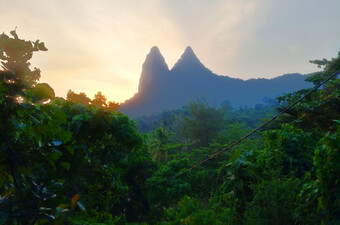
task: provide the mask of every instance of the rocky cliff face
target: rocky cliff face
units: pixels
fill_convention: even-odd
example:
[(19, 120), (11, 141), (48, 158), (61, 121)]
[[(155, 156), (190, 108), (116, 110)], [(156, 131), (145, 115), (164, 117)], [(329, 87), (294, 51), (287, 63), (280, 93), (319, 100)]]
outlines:
[(191, 47), (187, 47), (182, 55), (170, 71), (162, 55), (157, 47), (152, 47), (144, 63), (140, 79), (138, 91), (132, 98), (121, 104), (120, 111), (132, 117), (159, 112), (166, 110), (176, 109), (185, 105), (190, 101), (200, 98), (204, 98), (210, 103), (219, 106), (223, 102), (228, 101), (231, 105), (236, 107), (245, 105), (251, 107), (257, 104), (263, 103), (263, 98), (274, 98), (283, 94), (312, 86), (303, 80), (307, 77), (300, 74), (287, 74), (271, 79), (255, 79), (245, 80), (231, 78), (227, 76), (220, 76), (215, 74), (203, 65), (193, 51)]
[(142, 71), (141, 76), (139, 82), (138, 93), (143, 93), (152, 88), (155, 86), (155, 82), (159, 81), (163, 79), (167, 76), (168, 76), (169, 70), (164, 58), (161, 54), (158, 48), (158, 47), (155, 46), (151, 48), (150, 52), (147, 56), (142, 68)]
[(189, 75), (193, 75), (195, 71), (203, 71), (209, 73), (211, 73), (211, 71), (204, 66), (197, 57), (190, 46), (188, 46), (183, 53), (180, 58), (175, 64), (171, 70), (174, 74), (181, 73), (191, 76)]

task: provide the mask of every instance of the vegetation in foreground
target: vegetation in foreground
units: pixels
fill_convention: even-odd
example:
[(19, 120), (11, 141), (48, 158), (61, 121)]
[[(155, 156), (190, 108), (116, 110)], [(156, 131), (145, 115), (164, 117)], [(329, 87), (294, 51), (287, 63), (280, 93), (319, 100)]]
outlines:
[[(158, 183), (202, 160), (241, 137), (262, 122), (260, 118), (269, 118), (275, 111), (293, 102), (309, 90), (301, 90), (278, 98), (276, 102), (255, 108), (234, 110), (226, 105), (220, 108), (209, 106), (203, 101), (194, 102), (182, 110), (155, 115), (157, 123), (152, 125), (153, 118), (138, 118), (136, 123), (117, 111), (118, 106), (115, 102), (107, 103), (105, 97), (99, 92), (92, 101), (83, 93), (77, 94), (69, 90), (67, 100), (55, 98), (53, 89), (47, 84), (39, 84), (40, 69), (31, 70), (29, 61), (34, 52), (48, 50), (43, 43), (26, 41), (19, 38), (14, 30), (10, 37), (4, 34), (0, 35), (0, 57), (2, 65), (0, 84), (0, 224), (340, 224), (340, 79), (334, 79), (302, 101), (265, 129), (226, 152), (219, 157), (167, 182)], [(318, 84), (340, 68), (340, 54), (330, 61), (316, 60), (311, 62), (324, 67), (323, 71), (309, 76), (308, 81)], [(136, 125), (143, 134), (137, 133)]]

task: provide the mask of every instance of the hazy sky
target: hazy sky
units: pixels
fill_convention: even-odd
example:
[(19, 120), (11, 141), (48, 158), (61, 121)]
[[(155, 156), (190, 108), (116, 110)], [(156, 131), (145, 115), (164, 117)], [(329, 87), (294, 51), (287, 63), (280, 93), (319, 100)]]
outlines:
[(317, 70), (316, 66), (309, 63), (310, 59), (330, 58), (335, 57), (340, 49), (340, 0), (156, 0), (0, 0), (0, 30), (8, 34), (17, 26), (17, 32), (20, 38), (34, 41), (38, 39), (45, 43), (49, 51), (35, 53), (31, 65), (42, 69), (41, 82), (47, 82), (54, 88), (57, 95), (64, 97), (69, 89), (78, 92), (85, 92), (91, 99), (97, 91), (102, 91), (108, 99), (120, 102), (133, 96), (137, 89), (142, 66), (146, 56), (152, 46), (158, 46), (170, 68), (179, 58), (186, 46), (190, 45), (203, 64), (217, 74), (245, 79), (262, 77), (268, 78), (292, 72), (307, 73)]

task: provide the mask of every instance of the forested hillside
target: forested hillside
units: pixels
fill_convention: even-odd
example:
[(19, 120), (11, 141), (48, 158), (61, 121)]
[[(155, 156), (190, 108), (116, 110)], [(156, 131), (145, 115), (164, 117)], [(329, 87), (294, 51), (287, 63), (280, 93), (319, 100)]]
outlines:
[[(30, 60), (35, 52), (48, 51), (43, 42), (21, 40), (14, 30), (10, 35), (0, 34), (0, 56), (2, 67), (0, 74), (0, 224), (208, 224), (262, 224), (307, 224), (340, 224), (340, 76), (333, 78), (262, 129), (212, 160), (203, 163), (189, 171), (174, 177), (234, 142), (310, 91), (310, 89), (304, 89), (281, 96), (265, 105), (258, 105), (253, 108), (234, 108), (227, 104), (217, 108), (202, 99), (191, 103), (182, 109), (138, 118), (135, 122), (119, 112), (117, 103), (111, 102), (107, 103), (105, 97), (99, 92), (92, 101), (83, 93), (77, 94), (69, 90), (67, 100), (56, 97), (52, 88), (47, 83), (39, 83), (40, 69), (30, 69)], [(310, 61), (324, 70), (308, 77), (307, 81), (317, 86), (340, 69), (340, 52), (336, 58)]]

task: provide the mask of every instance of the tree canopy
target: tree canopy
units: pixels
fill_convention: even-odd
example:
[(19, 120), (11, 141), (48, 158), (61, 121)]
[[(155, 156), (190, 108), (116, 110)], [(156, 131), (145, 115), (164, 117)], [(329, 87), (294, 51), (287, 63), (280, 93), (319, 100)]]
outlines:
[[(82, 92), (78, 94), (69, 89), (66, 100), (57, 98), (51, 86), (45, 83), (38, 83), (40, 72), (38, 68), (30, 69), (29, 61), (35, 52), (47, 50), (43, 42), (21, 40), (15, 30), (10, 32), (11, 37), (3, 33), (0, 37), (0, 58), (2, 67), (0, 76), (0, 224), (210, 224), (278, 224), (340, 224), (340, 79), (336, 77), (309, 95), (264, 129), (215, 158), (199, 165), (190, 171), (174, 177), (243, 136), (262, 122), (270, 118), (274, 113), (292, 103), (311, 90), (305, 89), (278, 97), (276, 101), (270, 100), (268, 104), (249, 108), (234, 109), (230, 107), (214, 108), (203, 101), (193, 102), (182, 109), (139, 118), (133, 121), (118, 111), (119, 104), (108, 101), (100, 91), (91, 99)], [(312, 60), (324, 70), (313, 74), (306, 79), (318, 85), (340, 68), (340, 52), (337, 58), (329, 60)], [(144, 133), (138, 133), (137, 128)]]

